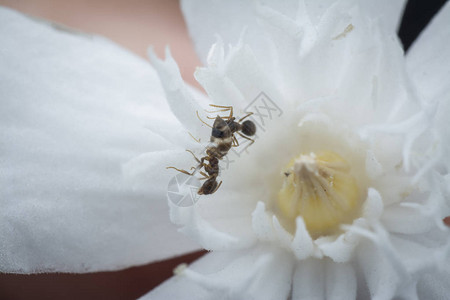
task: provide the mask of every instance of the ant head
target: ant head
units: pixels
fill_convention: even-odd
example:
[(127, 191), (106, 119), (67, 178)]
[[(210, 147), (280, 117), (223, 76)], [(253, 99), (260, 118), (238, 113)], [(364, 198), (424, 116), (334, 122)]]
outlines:
[(253, 121), (247, 120), (242, 123), (242, 133), (248, 136), (253, 136), (256, 132), (256, 127)]

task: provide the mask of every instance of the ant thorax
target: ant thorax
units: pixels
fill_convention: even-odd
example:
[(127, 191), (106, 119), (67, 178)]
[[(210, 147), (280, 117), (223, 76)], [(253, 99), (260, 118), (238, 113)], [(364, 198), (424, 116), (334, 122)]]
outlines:
[(215, 120), (212, 128), (210, 141), (216, 143), (216, 144), (225, 143), (231, 143), (232, 141), (233, 132), (227, 122), (219, 116), (217, 116)]

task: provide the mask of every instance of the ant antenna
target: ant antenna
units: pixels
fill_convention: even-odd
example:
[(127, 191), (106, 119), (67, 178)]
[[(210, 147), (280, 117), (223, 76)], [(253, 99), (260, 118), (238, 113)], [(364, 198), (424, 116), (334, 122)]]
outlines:
[[(212, 111), (204, 110), (209, 113), (214, 113), (221, 112), (230, 111), (229, 116), (220, 117), (223, 119), (228, 119), (228, 120), (232, 118), (233, 116), (233, 107), (231, 106), (224, 106), (220, 105), (208, 104), (212, 107), (219, 108), (223, 108), (215, 111)], [(210, 119), (214, 119), (215, 118), (207, 117)]]

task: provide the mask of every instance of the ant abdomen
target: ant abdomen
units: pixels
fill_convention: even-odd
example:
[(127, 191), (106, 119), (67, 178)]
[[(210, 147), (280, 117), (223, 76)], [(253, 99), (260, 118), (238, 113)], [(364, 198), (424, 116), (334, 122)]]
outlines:
[(212, 177), (208, 179), (207, 179), (202, 186), (198, 191), (198, 194), (201, 195), (208, 195), (214, 193), (220, 186), (222, 182), (218, 183), (216, 180), (216, 177)]
[(247, 120), (242, 123), (242, 125), (241, 132), (246, 135), (249, 136), (253, 136), (256, 132), (256, 127), (254, 123), (255, 122), (249, 121), (251, 120)]

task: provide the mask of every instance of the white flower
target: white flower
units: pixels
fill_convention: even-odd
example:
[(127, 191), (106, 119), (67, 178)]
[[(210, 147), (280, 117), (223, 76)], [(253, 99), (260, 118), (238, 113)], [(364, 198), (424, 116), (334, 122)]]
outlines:
[[(365, 2), (337, 1), (318, 11), (299, 0), (298, 7), (276, 9), (274, 4), (242, 4), (239, 9), (248, 19), (247, 28), (236, 45), (225, 49), (220, 37), (209, 52), (206, 66), (194, 73), (214, 104), (232, 105), (239, 116), (254, 108), (261, 132), (247, 154), (241, 155), (222, 174), (223, 185), (216, 194), (201, 198), (193, 207), (180, 207), (170, 202), (171, 220), (180, 226), (180, 230), (212, 252), (188, 268), (176, 271), (177, 276), (147, 295), (149, 299), (248, 299), (391, 299), (397, 297), (411, 299), (432, 297), (427, 284), (448, 266), (449, 233), (442, 220), (448, 213), (448, 163), (445, 159), (450, 141), (441, 109), (448, 105), (448, 86), (444, 94), (427, 95), (428, 90), (417, 76), (408, 77), (403, 53), (392, 29), (377, 15), (368, 13)], [(175, 114), (188, 131), (198, 133), (203, 125), (194, 115), (199, 106), (189, 98), (185, 99), (171, 81), (171, 86), (166, 85), (167, 97)], [(169, 52), (164, 63), (149, 53), (164, 85), (176, 71)], [(278, 117), (259, 116), (267, 107), (250, 104), (262, 92)], [(198, 12), (192, 12), (191, 27), (198, 31), (209, 32)], [(238, 13), (229, 4), (205, 11), (211, 15), (226, 8)], [(186, 0), (184, 8), (188, 15), (194, 4)]]
[[(261, 91), (280, 109), (276, 117), (259, 127), (256, 142), (221, 174), (222, 186), (214, 195), (201, 197), (193, 207), (179, 207), (170, 202), (170, 217), (180, 230), (208, 250), (214, 250), (189, 267), (176, 269), (178, 275), (147, 295), (148, 299), (364, 299), (390, 299), (398, 296), (408, 299), (438, 299), (448, 294), (449, 234), (441, 219), (449, 214), (448, 198), (450, 137), (446, 127), (450, 93), (448, 81), (450, 44), (447, 27), (450, 5), (445, 8), (405, 59), (392, 29), (400, 9), (389, 10), (393, 16), (381, 14), (389, 5), (350, 1), (307, 1), (258, 4), (241, 2), (202, 4), (202, 10), (194, 12), (195, 1), (183, 3), (190, 27), (199, 39), (199, 53), (209, 47), (214, 29), (233, 47), (225, 48), (220, 37), (209, 53), (206, 67), (198, 70), (196, 76), (209, 95), (209, 101), (184, 85), (169, 52), (164, 63), (152, 55), (174, 117), (163, 100), (153, 69), (102, 39), (89, 40), (59, 32), (5, 9), (0, 10), (2, 93), (5, 101), (0, 112), (2, 158), (0, 234), (2, 238), (0, 261), (1, 271), (14, 272), (70, 271), (79, 272), (120, 268), (176, 255), (198, 247), (179, 237), (167, 221), (164, 201), (160, 201), (171, 174), (165, 167), (171, 165), (188, 169), (194, 162), (184, 149), (200, 150), (206, 145), (199, 145), (187, 133), (207, 141), (211, 131), (195, 117), (210, 103), (232, 105), (238, 116)], [(204, 26), (205, 19), (215, 26)], [(38, 48), (23, 47), (25, 42)], [(248, 30), (241, 35), (244, 23)], [(36, 43), (44, 39), (50, 43)]]

